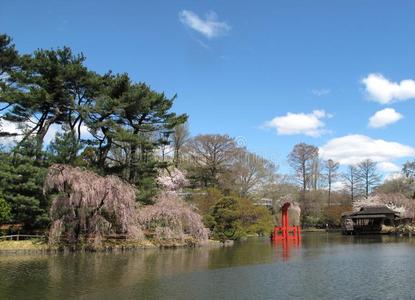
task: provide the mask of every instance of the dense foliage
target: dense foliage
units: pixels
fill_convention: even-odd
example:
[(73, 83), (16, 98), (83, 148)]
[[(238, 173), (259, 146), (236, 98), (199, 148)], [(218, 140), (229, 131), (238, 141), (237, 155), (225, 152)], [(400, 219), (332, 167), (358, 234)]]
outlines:
[(5, 153), (0, 153), (0, 194), (4, 202), (1, 206), (5, 216), (9, 217), (3, 218), (4, 222), (22, 223), (27, 229), (46, 226), (49, 222), (48, 209), (49, 203), (47, 198), (43, 195), (42, 188), (44, 177), (46, 173), (46, 169), (43, 164), (32, 160), (25, 155), (17, 154), (13, 157)]
[[(265, 208), (254, 207), (250, 200), (275, 173), (275, 166), (268, 161), (249, 152), (228, 135), (201, 135), (190, 139), (186, 123), (187, 115), (175, 115), (171, 110), (175, 96), (168, 98), (162, 93), (154, 91), (146, 84), (133, 82), (127, 74), (114, 74), (110, 72), (102, 75), (86, 68), (84, 54), (76, 54), (68, 47), (47, 50), (39, 49), (30, 54), (20, 55), (8, 35), (0, 35), (0, 62), (1, 72), (0, 109), (1, 133), (3, 148), (0, 166), (1, 222), (23, 223), (26, 228), (45, 227), (52, 220), (51, 236), (58, 241), (62, 235), (73, 242), (91, 236), (98, 241), (103, 234), (116, 233), (126, 233), (124, 222), (116, 221), (118, 212), (110, 210), (122, 200), (114, 195), (110, 200), (105, 193), (116, 180), (115, 176), (101, 179), (96, 174), (62, 165), (62, 174), (56, 174), (57, 166), (50, 168), (45, 183), (47, 194), (43, 194), (42, 188), (47, 168), (56, 163), (89, 169), (101, 175), (114, 175), (124, 180), (134, 188), (134, 198), (146, 206), (142, 207), (138, 216), (141, 226), (161, 239), (168, 237), (183, 239), (183, 233), (198, 239), (205, 239), (207, 235), (198, 215), (183, 201), (178, 193), (171, 190), (161, 180), (169, 177), (157, 177), (160, 172), (171, 164), (187, 170), (190, 181), (190, 194), (197, 195), (200, 188), (217, 190), (218, 195), (212, 202), (196, 203), (204, 216), (215, 215), (214, 205), (229, 192), (235, 193), (237, 206), (233, 207), (236, 220), (242, 229), (230, 239), (252, 232), (264, 234), (270, 231), (272, 221), (270, 211)], [(213, 235), (221, 239), (221, 222), (218, 218)], [(171, 141), (173, 148), (173, 156), (165, 155)], [(125, 201), (131, 201), (131, 192)], [(52, 191), (58, 192), (57, 197)]]
[(2, 222), (23, 223), (27, 228), (44, 227), (48, 222), (48, 211), (51, 201), (41, 193), (46, 168), (53, 163), (61, 163), (87, 167), (102, 175), (115, 175), (134, 185), (136, 192), (136, 199), (144, 203), (151, 203), (157, 192), (156, 178), (159, 169), (167, 167), (167, 163), (157, 157), (157, 152), (173, 129), (186, 121), (187, 115), (177, 115), (171, 110), (175, 96), (169, 98), (162, 93), (156, 92), (144, 83), (134, 83), (127, 74), (113, 74), (109, 72), (102, 75), (88, 69), (85, 64), (85, 55), (75, 54), (67, 47), (47, 50), (39, 49), (32, 53), (23, 55), (19, 54), (8, 35), (0, 35), (0, 135), (3, 148), (1, 153), (0, 170), (0, 193), (5, 202), (2, 206)]
[(10, 221), (11, 217), (11, 209), (8, 203), (4, 198), (3, 195), (0, 195), (0, 223), (6, 223)]
[[(286, 160), (293, 170), (292, 175), (277, 174), (278, 165), (246, 149), (243, 139), (223, 134), (204, 134), (190, 136), (186, 114), (176, 114), (172, 110), (176, 95), (170, 96), (154, 90), (146, 83), (136, 82), (125, 73), (117, 74), (110, 72), (99, 74), (86, 66), (86, 56), (74, 52), (68, 47), (53, 49), (40, 49), (28, 54), (20, 54), (8, 35), (0, 35), (0, 223), (22, 224), (27, 230), (52, 226), (53, 232), (70, 235), (72, 240), (80, 240), (82, 231), (96, 233), (95, 237), (113, 233), (130, 234), (126, 224), (139, 227), (148, 235), (160, 240), (170, 239), (182, 241), (205, 240), (208, 236), (205, 226), (209, 228), (211, 237), (222, 240), (237, 239), (249, 234), (267, 235), (278, 221), (278, 205), (288, 196), (301, 207), (303, 225), (321, 226), (327, 224), (338, 227), (341, 213), (346, 210), (358, 199), (368, 199), (374, 192), (385, 194), (400, 194), (411, 200), (415, 198), (415, 162), (405, 163), (401, 174), (382, 182), (375, 162), (367, 160), (346, 167), (331, 159), (323, 160), (320, 156), (318, 147), (303, 143), (296, 144)], [(42, 192), (47, 169), (54, 164), (65, 164), (65, 170), (70, 170), (66, 178), (53, 186), (59, 195)], [(119, 215), (128, 207), (138, 211), (136, 217), (127, 217), (138, 222), (121, 221)], [(106, 213), (100, 208), (95, 215), (79, 219), (84, 213), (101, 204), (103, 198)], [(104, 191), (116, 191), (124, 186), (127, 197), (123, 200), (116, 192), (110, 200)], [(56, 178), (49, 173), (45, 187)], [(74, 173), (85, 181), (76, 179)]]
[[(233, 239), (238, 239), (250, 234), (264, 235), (268, 235), (272, 230), (274, 222), (270, 209), (260, 206), (256, 206), (249, 200), (236, 195), (230, 196), (224, 196), (217, 190), (210, 189), (196, 201), (204, 217), (204, 223), (210, 230), (213, 238), (220, 240)], [(208, 201), (203, 201), (201, 198)]]
[(224, 197), (217, 202), (212, 208), (210, 214), (206, 216), (206, 222), (211, 230), (215, 238), (220, 240), (233, 239), (238, 239), (241, 235), (241, 225), (239, 219), (240, 210), (240, 206), (238, 202), (235, 198), (231, 197)]

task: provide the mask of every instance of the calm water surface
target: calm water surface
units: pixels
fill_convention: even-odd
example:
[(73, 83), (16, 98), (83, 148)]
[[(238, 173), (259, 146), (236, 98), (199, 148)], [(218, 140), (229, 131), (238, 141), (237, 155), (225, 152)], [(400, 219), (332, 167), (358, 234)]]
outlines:
[(294, 243), (273, 245), (268, 239), (253, 238), (236, 244), (232, 247), (212, 249), (205, 248), (189, 249), (148, 250), (130, 253), (93, 254), (15, 255), (0, 255), (0, 299), (415, 299), (415, 239), (396, 238), (384, 236), (364, 237), (348, 237), (337, 234), (316, 233), (305, 234), (300, 245)]

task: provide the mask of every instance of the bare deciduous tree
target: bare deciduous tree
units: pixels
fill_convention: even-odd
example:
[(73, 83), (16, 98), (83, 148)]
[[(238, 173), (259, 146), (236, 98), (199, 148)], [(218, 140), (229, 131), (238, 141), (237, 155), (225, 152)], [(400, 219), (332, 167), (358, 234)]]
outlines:
[(330, 208), (331, 204), (331, 194), (332, 184), (334, 180), (336, 180), (338, 174), (337, 173), (339, 167), (339, 163), (334, 161), (331, 159), (330, 159), (325, 162), (325, 167), (328, 186), (328, 205)]
[(324, 178), (323, 173), (324, 164), (321, 161), (318, 156), (314, 157), (310, 165), (310, 171), (308, 175), (308, 185), (310, 190), (316, 191), (320, 188), (322, 187)]
[(186, 146), (187, 154), (191, 160), (192, 164), (197, 168), (195, 176), (201, 180), (205, 186), (213, 185), (217, 184), (218, 176), (227, 170), (230, 166), (235, 158), (238, 148), (235, 140), (227, 135), (211, 134), (213, 135), (199, 135), (189, 140)]
[(301, 143), (294, 146), (293, 150), (291, 152), (288, 156), (288, 162), (290, 166), (294, 169), (296, 173), (296, 177), (297, 177), (302, 187), (302, 195), (304, 201), (305, 199), (305, 194), (307, 189), (307, 185), (310, 178), (311, 171), (313, 166), (313, 163), (318, 156), (318, 148), (312, 145), (310, 145), (303, 143)]
[(415, 199), (414, 195), (415, 191), (415, 187), (414, 184), (413, 179), (407, 177), (403, 174), (398, 174), (400, 175), (393, 176), (390, 178), (386, 178), (383, 183), (376, 188), (376, 193), (392, 194), (396, 194), (397, 193), (402, 194), (409, 198)]
[(174, 130), (172, 136), (174, 155), (174, 159), (173, 157), (175, 167), (178, 167), (180, 163), (181, 157), (181, 152), (183, 149), (184, 145), (188, 142), (189, 138), (189, 130), (188, 125), (189, 124), (185, 123), (177, 126)]
[(259, 190), (261, 186), (265, 185), (268, 180), (273, 180), (273, 176), (275, 179), (276, 173), (276, 166), (270, 161), (253, 153), (248, 152), (243, 148), (238, 155), (236, 160), (232, 167), (231, 175), (233, 179), (235, 188), (236, 188), (241, 196), (246, 196), (255, 191)]
[(404, 164), (402, 168), (402, 173), (405, 177), (406, 178), (405, 182), (407, 186), (407, 189), (411, 190), (411, 198), (415, 199), (415, 160), (413, 161), (408, 161), (405, 163)]
[(352, 203), (353, 202), (355, 197), (358, 195), (359, 188), (357, 172), (357, 168), (355, 166), (351, 165), (349, 165), (347, 171), (342, 176), (343, 180), (344, 180), (346, 192), (350, 195), (350, 199)]
[(377, 163), (369, 159), (366, 159), (358, 164), (357, 169), (357, 178), (359, 183), (363, 186), (364, 192), (364, 196), (367, 198), (374, 187), (375, 188), (380, 182), (380, 176), (377, 172)]

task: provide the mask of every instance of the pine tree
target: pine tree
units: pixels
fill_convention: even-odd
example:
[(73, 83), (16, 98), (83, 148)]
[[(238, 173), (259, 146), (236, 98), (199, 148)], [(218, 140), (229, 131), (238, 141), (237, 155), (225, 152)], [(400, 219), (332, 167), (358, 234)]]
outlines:
[(75, 55), (69, 47), (55, 50), (36, 50), (33, 55), (24, 55), (19, 57), (19, 68), (11, 69), (7, 81), (14, 89), (6, 93), (2, 91), (1, 98), (8, 105), (8, 109), (3, 118), (9, 121), (14, 122), (26, 127), (20, 144), (25, 142), (29, 137), (36, 136), (35, 141), (42, 147), (46, 135), (53, 123), (59, 125), (65, 124), (80, 140), (80, 129), (83, 122), (83, 113), (82, 106), (91, 101), (92, 97), (96, 96), (99, 86), (99, 80), (96, 74), (89, 71), (84, 65), (85, 57), (81, 54)]
[(12, 158), (5, 153), (0, 153), (0, 191), (5, 201), (10, 208), (10, 216), (9, 220), (14, 223), (23, 223), (26, 229), (47, 226), (49, 221), (48, 212), (49, 200), (44, 197), (42, 188), (43, 186), (43, 180), (46, 173), (46, 168), (39, 163), (29, 158), (24, 153), (20, 152)]
[(133, 84), (126, 74), (117, 75), (107, 74), (104, 78), (104, 87), (99, 97), (86, 107), (86, 124), (91, 130), (94, 140), (88, 143), (96, 149), (96, 167), (108, 174), (117, 174), (136, 186), (140, 192), (140, 199), (147, 201), (155, 194), (157, 169), (165, 167), (166, 163), (159, 160), (155, 157), (155, 151), (163, 145), (164, 141), (158, 137), (164, 133), (183, 123), (188, 119), (186, 115), (177, 115), (170, 111), (176, 97), (168, 98), (162, 93), (154, 92), (145, 83)]

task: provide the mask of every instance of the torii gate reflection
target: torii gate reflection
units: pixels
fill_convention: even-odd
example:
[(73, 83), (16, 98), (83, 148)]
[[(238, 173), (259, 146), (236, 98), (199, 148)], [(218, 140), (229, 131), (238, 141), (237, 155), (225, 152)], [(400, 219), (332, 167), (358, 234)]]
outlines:
[[(292, 249), (299, 249), (301, 246), (301, 237), (300, 239), (294, 240), (290, 240), (286, 239), (282, 240), (273, 240), (272, 242), (273, 246), (275, 249), (275, 256), (279, 257), (282, 253), (282, 257), (283, 261), (288, 261), (290, 258)], [(282, 252), (281, 254), (279, 248), (282, 247)]]
[(281, 211), (282, 217), (281, 222), (281, 226), (275, 226), (271, 238), (274, 246), (279, 247), (280, 243), (282, 246), (282, 252), (283, 260), (286, 261), (290, 258), (290, 248), (299, 248), (301, 244), (301, 226), (289, 226), (288, 211), (289, 206), (290, 207), (291, 203), (287, 202), (282, 207)]

